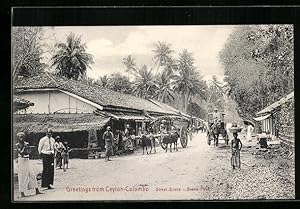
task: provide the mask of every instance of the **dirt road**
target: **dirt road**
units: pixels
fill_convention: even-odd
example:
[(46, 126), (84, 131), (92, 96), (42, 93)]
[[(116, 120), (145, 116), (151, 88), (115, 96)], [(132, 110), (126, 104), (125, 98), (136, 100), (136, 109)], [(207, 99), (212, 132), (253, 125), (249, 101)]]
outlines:
[[(43, 190), (44, 194), (36, 196), (31, 196), (24, 198), (16, 198), (16, 201), (73, 200), (182, 200), (227, 199), (273, 199), (278, 198), (283, 199), (294, 198), (294, 182), (292, 174), (281, 177), (276, 170), (281, 170), (276, 167), (275, 161), (265, 166), (262, 162), (266, 159), (257, 159), (252, 153), (253, 150), (245, 148), (245, 151), (240, 154), (243, 162), (241, 169), (233, 170), (230, 166), (230, 148), (224, 145), (224, 141), (220, 141), (218, 148), (207, 145), (205, 134), (194, 134), (193, 140), (188, 142), (187, 148), (183, 149), (179, 144), (177, 152), (166, 152), (159, 147), (156, 154), (142, 155), (140, 150), (131, 155), (112, 158), (112, 162), (106, 162), (102, 159), (71, 159), (70, 164), (70, 169), (65, 172), (58, 170), (55, 171), (55, 182), (53, 190)], [(41, 170), (41, 161), (34, 161), (37, 171)], [(292, 169), (293, 165), (289, 165), (289, 167), (283, 169), (286, 173), (288, 168)]]

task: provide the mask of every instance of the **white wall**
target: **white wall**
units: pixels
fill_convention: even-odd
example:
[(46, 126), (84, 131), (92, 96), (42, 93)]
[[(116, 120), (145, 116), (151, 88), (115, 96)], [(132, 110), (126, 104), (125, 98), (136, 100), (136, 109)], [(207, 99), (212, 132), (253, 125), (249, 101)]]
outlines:
[[(53, 91), (35, 91), (16, 93), (17, 96), (24, 99), (28, 100), (34, 103), (34, 106), (29, 107), (26, 111), (26, 113), (45, 114), (57, 112), (62, 113), (91, 113), (95, 110), (97, 109), (97, 108), (80, 100), (57, 90)], [(25, 113), (24, 111), (20, 111), (17, 113), (21, 114)]]

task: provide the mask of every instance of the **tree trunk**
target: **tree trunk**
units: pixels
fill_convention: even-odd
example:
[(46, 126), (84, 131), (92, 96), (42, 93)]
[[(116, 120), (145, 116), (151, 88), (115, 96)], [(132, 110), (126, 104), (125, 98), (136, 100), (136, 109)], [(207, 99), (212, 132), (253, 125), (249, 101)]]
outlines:
[(183, 111), (185, 110), (185, 95), (183, 92), (181, 95), (181, 109), (180, 107), (181, 111)]
[(188, 103), (189, 97), (189, 93), (187, 90), (187, 92), (182, 94), (183, 98), (182, 97), (183, 105), (182, 111), (185, 113), (187, 113)]

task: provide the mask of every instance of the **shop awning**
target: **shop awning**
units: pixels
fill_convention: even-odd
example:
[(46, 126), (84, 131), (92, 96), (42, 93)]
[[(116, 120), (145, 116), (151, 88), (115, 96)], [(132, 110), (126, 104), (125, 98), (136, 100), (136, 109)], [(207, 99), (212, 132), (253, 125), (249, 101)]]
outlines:
[(125, 120), (149, 120), (150, 118), (144, 115), (135, 114), (131, 113), (114, 113), (112, 114), (115, 118)]
[(13, 116), (13, 127), (15, 132), (21, 131), (31, 133), (45, 133), (49, 127), (50, 128), (53, 129), (53, 132), (72, 132), (90, 130), (94, 129), (99, 130), (103, 128), (111, 119), (109, 117), (99, 116), (92, 114), (48, 114), (50, 115), (44, 114), (23, 114), (17, 115), (17, 114)]
[(261, 121), (266, 119), (269, 118), (271, 114), (269, 114), (267, 115), (254, 118), (252, 118), (256, 121)]
[(148, 121), (152, 119), (152, 117), (147, 115), (137, 113), (127, 112), (117, 112), (99, 111), (97, 109), (94, 113), (100, 116), (109, 117), (115, 120), (127, 120), (144, 121)]

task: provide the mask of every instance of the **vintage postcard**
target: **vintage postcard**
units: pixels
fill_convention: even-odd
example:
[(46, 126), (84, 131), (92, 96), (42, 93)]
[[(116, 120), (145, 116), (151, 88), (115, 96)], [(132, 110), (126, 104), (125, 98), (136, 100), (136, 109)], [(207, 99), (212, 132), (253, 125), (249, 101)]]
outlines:
[(266, 25), (221, 25), (109, 26), (12, 26), (11, 40), (12, 45), (13, 123), (12, 149), (13, 201), (64, 201), (159, 200), (220, 200), (295, 199), (294, 122), (294, 25), (270, 24)]

